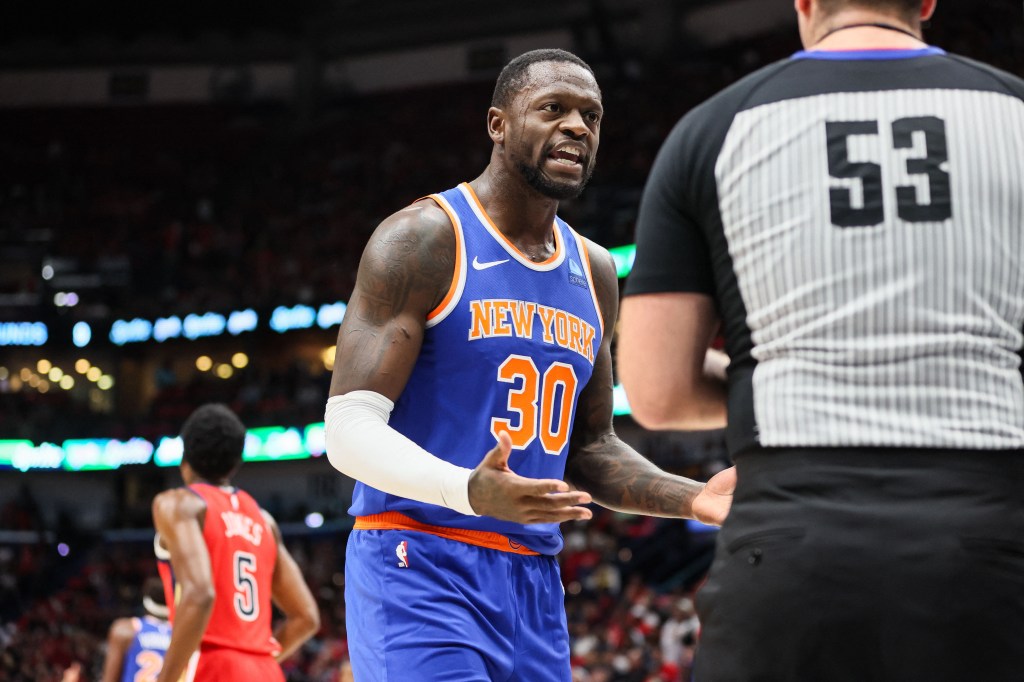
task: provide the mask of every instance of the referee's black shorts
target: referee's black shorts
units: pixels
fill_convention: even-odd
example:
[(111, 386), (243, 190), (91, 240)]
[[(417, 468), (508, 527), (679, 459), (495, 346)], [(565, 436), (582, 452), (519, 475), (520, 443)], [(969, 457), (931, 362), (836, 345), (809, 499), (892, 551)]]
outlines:
[(738, 485), (731, 513), (721, 530), (714, 565), (696, 600), (702, 626), (694, 682), (778, 681), (1001, 682), (1024, 680), (1024, 453), (890, 449), (806, 450), (765, 450), (737, 457)]

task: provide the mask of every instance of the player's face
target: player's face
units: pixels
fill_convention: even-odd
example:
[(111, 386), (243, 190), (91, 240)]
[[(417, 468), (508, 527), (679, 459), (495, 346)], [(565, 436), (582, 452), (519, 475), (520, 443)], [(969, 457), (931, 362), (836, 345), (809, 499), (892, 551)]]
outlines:
[(529, 185), (545, 196), (559, 200), (573, 198), (581, 193), (593, 171), (600, 137), (600, 125), (603, 112), (599, 88), (593, 76), (585, 69), (575, 64), (559, 62), (545, 62), (531, 65), (528, 85), (513, 99), (507, 121), (505, 144), (508, 158)]

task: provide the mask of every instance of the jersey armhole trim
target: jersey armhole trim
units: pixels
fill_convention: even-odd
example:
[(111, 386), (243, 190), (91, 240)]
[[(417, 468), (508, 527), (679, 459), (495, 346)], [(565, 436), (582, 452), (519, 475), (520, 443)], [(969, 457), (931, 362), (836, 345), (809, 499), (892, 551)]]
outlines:
[(438, 194), (433, 194), (428, 197), (436, 203), (448, 216), (454, 230), (456, 241), (454, 272), (452, 278), (452, 282), (445, 297), (427, 316), (426, 328), (433, 327), (445, 319), (455, 308), (461, 298), (466, 282), (466, 264), (465, 243), (461, 222), (457, 214), (445, 198)]
[(595, 282), (588, 249), (581, 235), (569, 228), (576, 243), (587, 274), (588, 284), (590, 292), (601, 331), (603, 337), (605, 331), (605, 324), (601, 307), (596, 291)]

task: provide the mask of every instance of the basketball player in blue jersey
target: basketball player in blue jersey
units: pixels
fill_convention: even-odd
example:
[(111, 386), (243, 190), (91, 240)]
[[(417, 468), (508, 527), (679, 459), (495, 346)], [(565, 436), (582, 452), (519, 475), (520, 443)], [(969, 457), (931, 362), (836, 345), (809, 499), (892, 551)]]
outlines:
[(155, 682), (162, 667), (165, 653), (171, 637), (171, 627), (168, 621), (168, 608), (165, 603), (164, 591), (160, 578), (151, 578), (143, 585), (143, 605), (148, 615), (141, 618), (133, 617), (116, 619), (111, 625), (108, 635), (106, 657), (101, 680), (105, 682)]
[(664, 473), (618, 439), (612, 428), (612, 377), (610, 342), (617, 311), (617, 277), (608, 252), (580, 236), (555, 215), (559, 200), (578, 196), (593, 170), (602, 120), (601, 93), (589, 65), (562, 50), (538, 50), (513, 59), (499, 75), (486, 124), (493, 146), (489, 165), (477, 179), (423, 199), (389, 217), (376, 230), (362, 256), (354, 292), (340, 332), (330, 398), (326, 407), (327, 455), (334, 466), (357, 480), (350, 513), (357, 518), (346, 549), (346, 617), (355, 680), (566, 681), (571, 679), (563, 590), (555, 557), (563, 545), (558, 523), (590, 518), (589, 501), (617, 510), (721, 523), (728, 510), (734, 481), (730, 470), (704, 484)]

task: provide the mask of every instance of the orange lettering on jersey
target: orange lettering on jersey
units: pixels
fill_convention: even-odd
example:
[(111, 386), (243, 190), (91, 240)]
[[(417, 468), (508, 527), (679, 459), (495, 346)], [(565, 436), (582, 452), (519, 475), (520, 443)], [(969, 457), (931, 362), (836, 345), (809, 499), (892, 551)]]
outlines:
[(507, 318), (511, 308), (515, 302), (508, 300), (497, 300), (493, 302), (494, 320), (494, 324), (492, 332), (492, 336), (507, 337), (512, 336), (512, 329)]
[(487, 300), (475, 300), (470, 302), (471, 318), (471, 327), (469, 335), (469, 340), (476, 340), (487, 337), (492, 335), (493, 323), (491, 315), (493, 311), (493, 301)]
[(541, 305), (538, 305), (538, 313), (541, 317), (543, 333), (543, 340), (547, 343), (554, 343), (554, 336), (552, 333), (552, 323), (557, 312), (556, 309)]
[(595, 359), (595, 351), (593, 346), (595, 341), (596, 331), (594, 327), (582, 321), (581, 327), (582, 337), (581, 345), (583, 353), (592, 364)]
[(585, 352), (581, 344), (581, 328), (582, 320), (575, 316), (569, 316), (569, 348), (574, 351), (585, 356)]
[(513, 306), (511, 310), (512, 321), (516, 336), (520, 338), (532, 338), (533, 334), (533, 325), (534, 315), (537, 308), (537, 304), (532, 302), (518, 301), (513, 301)]
[(569, 323), (569, 315), (564, 311), (557, 309), (555, 319), (555, 339), (558, 346), (565, 348), (569, 348), (569, 343), (570, 339), (568, 331)]
[(534, 321), (539, 318), (541, 326), (540, 341), (567, 349), (577, 353), (594, 363), (596, 354), (594, 344), (597, 329), (585, 320), (563, 310), (526, 301), (505, 299), (490, 299), (469, 301), (471, 319), (468, 340), (476, 340), (498, 337), (534, 338)]

